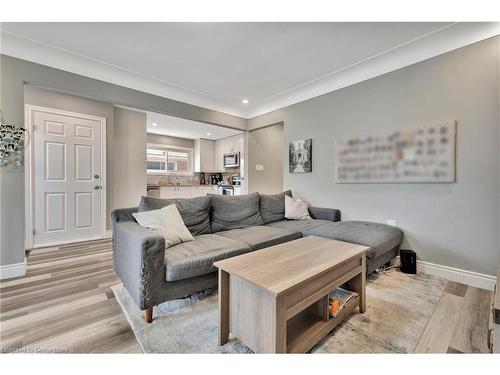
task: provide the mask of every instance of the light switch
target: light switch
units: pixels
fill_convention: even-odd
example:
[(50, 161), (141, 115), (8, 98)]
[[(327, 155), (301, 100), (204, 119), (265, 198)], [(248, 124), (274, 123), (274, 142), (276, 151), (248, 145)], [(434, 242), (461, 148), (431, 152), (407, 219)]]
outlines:
[(256, 164), (255, 168), (257, 172), (258, 171), (263, 171), (264, 169), (264, 165), (262, 164)]

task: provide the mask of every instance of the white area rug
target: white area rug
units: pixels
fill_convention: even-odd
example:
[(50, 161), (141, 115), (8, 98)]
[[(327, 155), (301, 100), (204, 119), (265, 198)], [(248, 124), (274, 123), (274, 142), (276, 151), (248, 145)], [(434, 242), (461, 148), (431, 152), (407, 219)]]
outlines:
[[(412, 353), (446, 286), (447, 280), (422, 274), (418, 275), (406, 275), (393, 268), (385, 273), (370, 275), (367, 279), (367, 308), (365, 315), (355, 312), (313, 348), (312, 353)], [(250, 349), (233, 336), (226, 345), (219, 347), (217, 343), (218, 308), (216, 291), (206, 291), (182, 300), (171, 301), (155, 307), (153, 315), (154, 319), (150, 325), (143, 321), (142, 314), (123, 286), (117, 285), (112, 288), (117, 300), (122, 308), (138, 341), (144, 352), (149, 353), (251, 353)]]

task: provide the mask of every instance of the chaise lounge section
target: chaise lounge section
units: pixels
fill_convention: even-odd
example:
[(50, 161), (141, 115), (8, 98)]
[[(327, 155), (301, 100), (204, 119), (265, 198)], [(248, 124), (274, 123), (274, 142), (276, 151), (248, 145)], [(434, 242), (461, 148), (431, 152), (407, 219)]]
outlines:
[[(403, 237), (401, 229), (377, 223), (357, 221), (340, 221), (340, 211), (336, 209), (309, 207), (310, 218), (305, 220), (285, 220), (285, 194), (291, 196), (291, 191), (275, 195), (260, 195), (256, 193), (239, 196), (206, 196), (187, 199), (174, 199), (168, 200), (142, 197), (139, 207), (113, 210), (112, 214), (113, 228), (113, 259), (114, 269), (133, 299), (144, 313), (146, 322), (152, 322), (152, 307), (166, 301), (185, 297), (191, 294), (217, 285), (217, 274), (213, 262), (311, 235), (370, 246), (367, 256), (367, 274), (372, 272), (397, 256)], [(196, 240), (179, 244), (165, 249), (165, 239), (156, 231), (142, 227), (133, 218), (132, 213), (160, 208), (170, 204), (176, 204), (183, 221)]]

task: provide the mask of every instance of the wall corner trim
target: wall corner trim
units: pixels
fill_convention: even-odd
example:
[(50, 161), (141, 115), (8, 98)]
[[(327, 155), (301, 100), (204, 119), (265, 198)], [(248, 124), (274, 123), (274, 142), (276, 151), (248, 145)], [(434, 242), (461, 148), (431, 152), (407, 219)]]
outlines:
[[(484, 274), (466, 270), (419, 260), (417, 260), (417, 272), (444, 278), (448, 280), (460, 283), (474, 287), (492, 291), (494, 290), (497, 280), (496, 276)], [(395, 264), (399, 266), (399, 256), (395, 259)]]
[(1, 280), (6, 279), (23, 276), (26, 274), (27, 263), (27, 259), (25, 258), (24, 262), (13, 264), (11, 264), (0, 266), (0, 278)]

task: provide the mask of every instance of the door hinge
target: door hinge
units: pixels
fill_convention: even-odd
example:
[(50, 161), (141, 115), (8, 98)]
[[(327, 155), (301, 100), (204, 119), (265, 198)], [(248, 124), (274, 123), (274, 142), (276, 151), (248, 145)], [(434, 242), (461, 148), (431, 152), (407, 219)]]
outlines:
[(35, 229), (33, 229), (33, 236), (36, 236), (37, 232), (37, 230)]

